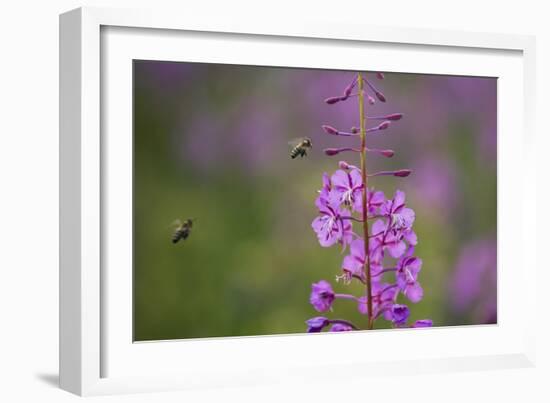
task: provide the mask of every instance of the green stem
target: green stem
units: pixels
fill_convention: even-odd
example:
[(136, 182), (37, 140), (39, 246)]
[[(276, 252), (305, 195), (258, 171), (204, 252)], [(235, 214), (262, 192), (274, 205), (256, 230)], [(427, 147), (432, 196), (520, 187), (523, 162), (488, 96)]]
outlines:
[(363, 185), (362, 194), (362, 213), (365, 256), (366, 288), (367, 298), (368, 328), (369, 330), (373, 329), (374, 323), (372, 301), (372, 285), (370, 267), (369, 234), (369, 228), (367, 220), (367, 193), (368, 189), (366, 161), (366, 119), (364, 105), (364, 81), (361, 73), (358, 73), (358, 82), (359, 92), (358, 96), (359, 102), (360, 129), (361, 147), (361, 166), (360, 164)]

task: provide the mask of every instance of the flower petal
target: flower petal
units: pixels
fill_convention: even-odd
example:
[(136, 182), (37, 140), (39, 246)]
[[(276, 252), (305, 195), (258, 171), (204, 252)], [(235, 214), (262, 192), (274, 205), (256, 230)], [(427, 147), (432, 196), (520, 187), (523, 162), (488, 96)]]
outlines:
[(335, 188), (347, 189), (351, 188), (350, 179), (347, 172), (346, 172), (342, 170), (338, 170), (331, 176), (332, 187)]
[(422, 299), (423, 295), (423, 290), (421, 286), (418, 282), (416, 282), (412, 284), (409, 284), (406, 288), (404, 293), (411, 302), (416, 303), (420, 301)]

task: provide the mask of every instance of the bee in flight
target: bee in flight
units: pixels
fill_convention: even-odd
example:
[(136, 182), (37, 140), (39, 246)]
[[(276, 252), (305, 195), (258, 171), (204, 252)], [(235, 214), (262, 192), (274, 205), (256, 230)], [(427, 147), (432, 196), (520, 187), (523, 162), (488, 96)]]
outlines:
[(178, 218), (174, 223), (176, 228), (172, 236), (172, 243), (177, 243), (178, 241), (187, 239), (189, 237), (193, 223), (193, 219), (189, 218), (182, 222)]
[(303, 137), (296, 140), (291, 141), (289, 144), (293, 145), (290, 155), (291, 158), (294, 159), (298, 156), (302, 157), (307, 156), (307, 150), (312, 148), (312, 143), (311, 139), (307, 137)]

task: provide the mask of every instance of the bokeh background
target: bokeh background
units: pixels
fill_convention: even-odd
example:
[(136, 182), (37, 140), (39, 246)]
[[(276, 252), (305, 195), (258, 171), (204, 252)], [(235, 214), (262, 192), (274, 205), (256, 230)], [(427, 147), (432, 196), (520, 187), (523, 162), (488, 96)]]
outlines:
[[(339, 247), (321, 248), (310, 225), (317, 213), (314, 202), (323, 172), (333, 173), (340, 158), (356, 163), (356, 155), (324, 156), (322, 148), (352, 144), (355, 140), (326, 135), (320, 128), (323, 123), (343, 129), (358, 125), (356, 98), (330, 106), (322, 101), (327, 97), (340, 94), (353, 77), (354, 72), (150, 61), (134, 61), (134, 338), (138, 341), (206, 337), (296, 333), (305, 332), (305, 320), (318, 314), (308, 302), (311, 284), (323, 278), (332, 282), (337, 293), (360, 291), (333, 281), (343, 258)], [(411, 306), (411, 320), (432, 318), (435, 326), (497, 323), (496, 264), (496, 224), (497, 80), (493, 78), (387, 73), (383, 82), (368, 74), (389, 101), (368, 107), (371, 115), (400, 112), (406, 116), (380, 135), (368, 138), (369, 146), (395, 149), (396, 155), (390, 159), (368, 154), (369, 170), (409, 168), (414, 172), (409, 178), (376, 177), (368, 182), (391, 197), (397, 188), (406, 191), (408, 204), (416, 211), (415, 230), (420, 240), (415, 253), (424, 260), (419, 279), (424, 289), (424, 300)], [(288, 140), (305, 135), (313, 139), (314, 149), (306, 159), (290, 160)], [(172, 245), (172, 221), (189, 217), (197, 219), (189, 240)], [(348, 318), (358, 324), (362, 321), (354, 303), (338, 300), (330, 317)], [(376, 327), (385, 327), (384, 320), (379, 320)]]

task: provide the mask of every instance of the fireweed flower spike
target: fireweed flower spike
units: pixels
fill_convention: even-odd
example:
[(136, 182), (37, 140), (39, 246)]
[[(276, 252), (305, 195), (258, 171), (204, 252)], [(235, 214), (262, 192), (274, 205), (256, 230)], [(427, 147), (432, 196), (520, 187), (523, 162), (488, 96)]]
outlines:
[[(404, 118), (402, 113), (367, 116), (366, 110), (376, 103), (375, 98), (367, 94), (367, 90), (381, 102), (386, 102), (386, 97), (366, 78), (364, 73), (358, 73), (343, 91), (343, 95), (333, 96), (325, 99), (326, 104), (333, 105), (352, 97), (358, 99), (360, 127), (352, 127), (348, 133), (327, 124), (321, 126), (324, 132), (332, 136), (354, 137), (360, 141), (356, 147), (345, 146), (325, 149), (324, 153), (331, 157), (346, 151), (359, 154), (359, 164), (355, 165), (345, 161), (339, 161), (337, 170), (331, 175), (324, 173), (322, 184), (315, 202), (319, 215), (312, 221), (312, 227), (322, 247), (329, 247), (338, 243), (350, 246), (348, 254), (343, 258), (340, 275), (336, 275), (336, 281), (343, 279), (342, 286), (347, 286), (353, 281), (359, 282), (363, 291), (357, 296), (335, 292), (328, 281), (321, 280), (311, 285), (310, 303), (317, 312), (333, 312), (333, 306), (339, 304), (342, 299), (354, 301), (364, 324), (361, 328), (344, 319), (332, 319), (322, 316), (314, 317), (306, 321), (308, 332), (320, 332), (324, 330), (335, 332), (372, 329), (378, 319), (388, 320), (395, 327), (419, 328), (432, 326), (431, 319), (421, 319), (407, 325), (412, 311), (401, 301), (419, 302), (423, 296), (423, 290), (419, 282), (419, 275), (423, 260), (414, 255), (414, 248), (418, 241), (412, 227), (415, 220), (415, 212), (405, 204), (405, 193), (397, 189), (392, 199), (387, 199), (383, 193), (369, 186), (369, 181), (378, 177), (391, 176), (406, 179), (412, 172), (408, 169), (391, 170), (368, 173), (366, 162), (367, 154), (376, 157), (393, 157), (394, 150), (368, 148), (366, 142), (367, 134), (375, 134), (388, 129), (394, 123)], [(368, 129), (367, 124), (371, 120), (380, 123)], [(376, 73), (377, 79), (384, 79), (383, 73)], [(360, 226), (361, 230), (354, 231), (353, 225)]]

